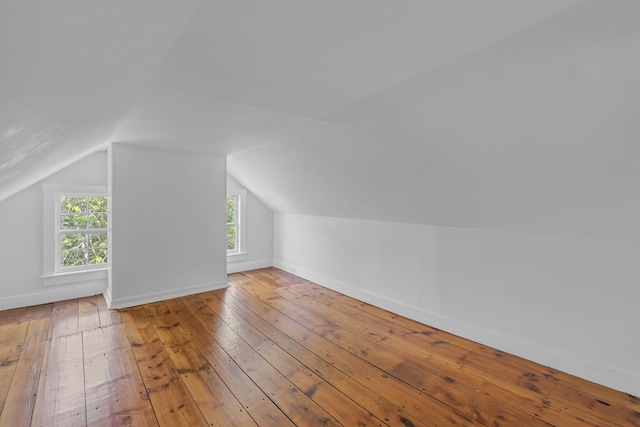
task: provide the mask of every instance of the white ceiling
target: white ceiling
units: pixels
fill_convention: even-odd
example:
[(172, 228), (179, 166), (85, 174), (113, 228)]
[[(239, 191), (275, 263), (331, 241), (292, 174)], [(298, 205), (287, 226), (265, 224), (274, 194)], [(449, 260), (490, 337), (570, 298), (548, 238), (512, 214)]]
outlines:
[(0, 0), (0, 196), (1, 200), (93, 151), (107, 141), (177, 37), (196, 6), (197, 0), (141, 0), (134, 2), (126, 0), (95, 1), (75, 0), (47, 1)]
[(519, 3), (512, 0), (401, 1), (373, 0), (169, 1), (147, 0), (135, 2), (37, 1), (0, 0), (0, 52), (2, 56), (0, 95), (0, 200), (111, 141), (229, 153), (229, 172), (276, 211), (419, 223), (457, 225), (543, 233), (625, 235), (640, 215), (638, 189), (640, 87), (640, 3), (636, 0), (539, 0)]

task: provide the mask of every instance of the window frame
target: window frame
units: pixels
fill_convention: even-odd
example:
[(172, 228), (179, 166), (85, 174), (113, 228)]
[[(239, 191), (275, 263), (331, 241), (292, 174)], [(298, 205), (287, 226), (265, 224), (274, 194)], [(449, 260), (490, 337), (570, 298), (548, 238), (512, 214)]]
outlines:
[[(108, 266), (110, 258), (109, 231), (109, 201), (106, 194), (67, 192), (60, 192), (56, 194), (55, 207), (54, 245), (54, 252), (55, 271), (60, 273), (78, 271), (85, 271), (103, 268)], [(107, 228), (102, 228), (64, 229), (61, 226), (61, 197), (101, 198), (107, 198), (107, 211), (103, 213), (107, 214)], [(61, 239), (64, 234), (89, 234), (92, 233), (103, 233), (107, 234), (107, 262), (98, 264), (91, 264), (76, 266), (66, 266), (62, 265), (62, 254)]]
[[(43, 273), (42, 277), (44, 286), (58, 285), (89, 280), (97, 280), (106, 279), (107, 272), (111, 265), (111, 246), (110, 242), (111, 232), (111, 201), (108, 195), (106, 186), (76, 186), (44, 184), (42, 188), (44, 194), (43, 203)], [(61, 266), (60, 227), (60, 198), (63, 196), (100, 197), (107, 197), (107, 230), (99, 229), (107, 232), (107, 263), (67, 267)]]
[[(240, 232), (239, 234), (240, 228), (239, 214), (240, 208), (240, 200), (238, 195), (228, 195), (226, 199), (226, 205), (227, 211), (225, 216), (227, 219), (226, 225), (227, 229), (227, 237), (229, 234), (229, 227), (235, 227), (234, 248), (232, 249), (227, 248), (227, 255), (232, 255), (236, 254), (240, 252)], [(228, 205), (230, 199), (234, 200), (233, 205), (234, 205), (233, 214), (233, 221), (229, 222), (228, 219)], [(228, 239), (227, 244), (228, 246)]]
[(225, 220), (226, 218), (226, 201), (230, 198), (236, 199), (235, 214), (235, 223), (227, 223), (227, 227), (232, 224), (235, 224), (236, 228), (236, 247), (232, 250), (227, 250), (227, 259), (230, 261), (238, 261), (246, 259), (246, 194), (247, 194), (246, 190), (236, 189), (238, 190), (228, 190), (226, 199), (225, 200)]

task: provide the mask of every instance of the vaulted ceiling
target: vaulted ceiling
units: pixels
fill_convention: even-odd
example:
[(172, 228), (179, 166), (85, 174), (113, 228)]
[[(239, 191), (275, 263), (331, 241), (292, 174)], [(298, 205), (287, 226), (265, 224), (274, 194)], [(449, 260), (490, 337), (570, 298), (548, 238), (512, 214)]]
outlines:
[(404, 0), (392, 2), (384, 0), (160, 1), (0, 0), (0, 200), (112, 141), (228, 154), (229, 172), (275, 211), (429, 224), (457, 225), (516, 231), (607, 236), (640, 235), (640, 191), (640, 119), (640, 3), (636, 0), (539, 0), (519, 3), (511, 0)]

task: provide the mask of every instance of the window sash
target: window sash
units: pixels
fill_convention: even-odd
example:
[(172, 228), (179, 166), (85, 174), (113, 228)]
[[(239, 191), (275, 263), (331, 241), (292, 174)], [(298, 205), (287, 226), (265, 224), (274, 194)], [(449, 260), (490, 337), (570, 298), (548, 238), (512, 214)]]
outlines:
[[(237, 225), (239, 198), (238, 196), (227, 196), (227, 225)], [(233, 200), (232, 205), (233, 205), (232, 212), (232, 216), (230, 221), (229, 216), (229, 200)]]
[[(239, 209), (242, 209), (239, 205), (240, 196), (234, 195), (229, 195), (227, 198), (227, 210), (226, 214), (227, 218), (227, 253), (230, 254), (238, 253), (240, 250), (239, 243), (240, 225), (238, 221), (239, 215)], [(232, 201), (231, 216), (229, 210), (229, 201)], [(229, 232), (232, 230), (233, 235)]]
[(79, 229), (66, 229), (58, 230), (58, 234), (74, 234), (79, 233), (77, 234), (88, 233), (106, 233), (108, 232), (108, 228), (87, 228), (83, 229), (77, 228)]
[[(109, 224), (107, 218), (107, 227), (93, 228), (90, 227), (92, 215), (101, 215), (108, 214), (108, 199), (106, 210), (93, 211), (89, 207), (91, 198), (107, 198), (106, 194), (69, 193), (65, 192), (56, 194), (55, 209), (55, 226), (54, 230), (55, 260), (55, 267), (57, 271), (89, 270), (97, 268), (104, 268), (109, 262), (109, 241), (108, 237), (109, 229)], [(63, 249), (62, 240), (65, 235), (72, 235), (74, 234), (87, 236), (91, 234), (107, 234), (105, 246), (88, 246), (84, 248), (71, 247)], [(104, 253), (103, 262), (92, 263), (88, 260), (82, 263), (65, 265), (65, 260), (70, 260), (69, 255), (75, 252), (85, 254), (85, 252), (93, 252), (94, 256), (99, 253)], [(63, 198), (85, 198), (84, 207), (80, 212), (65, 212), (62, 208)], [(84, 227), (72, 228), (64, 228), (63, 219), (71, 215), (75, 215), (80, 219), (85, 218)]]

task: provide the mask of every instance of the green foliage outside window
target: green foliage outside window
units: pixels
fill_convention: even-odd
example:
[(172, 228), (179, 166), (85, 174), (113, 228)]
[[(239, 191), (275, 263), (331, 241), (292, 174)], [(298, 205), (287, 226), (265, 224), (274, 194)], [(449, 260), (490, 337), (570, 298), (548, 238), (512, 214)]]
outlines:
[(235, 212), (236, 210), (235, 205), (236, 199), (232, 197), (228, 197), (227, 200), (227, 224), (234, 223), (236, 222), (236, 217)]
[(233, 226), (227, 226), (227, 250), (234, 250), (236, 247), (236, 227), (235, 225)]
[(237, 225), (236, 220), (237, 216), (237, 198), (233, 197), (228, 197), (226, 206), (227, 210), (227, 250), (232, 251), (236, 249), (237, 241)]
[(107, 262), (107, 250), (108, 246), (107, 231), (107, 197), (63, 196), (60, 199), (60, 222), (59, 227), (61, 263), (61, 267), (73, 267), (97, 264), (103, 264)]

